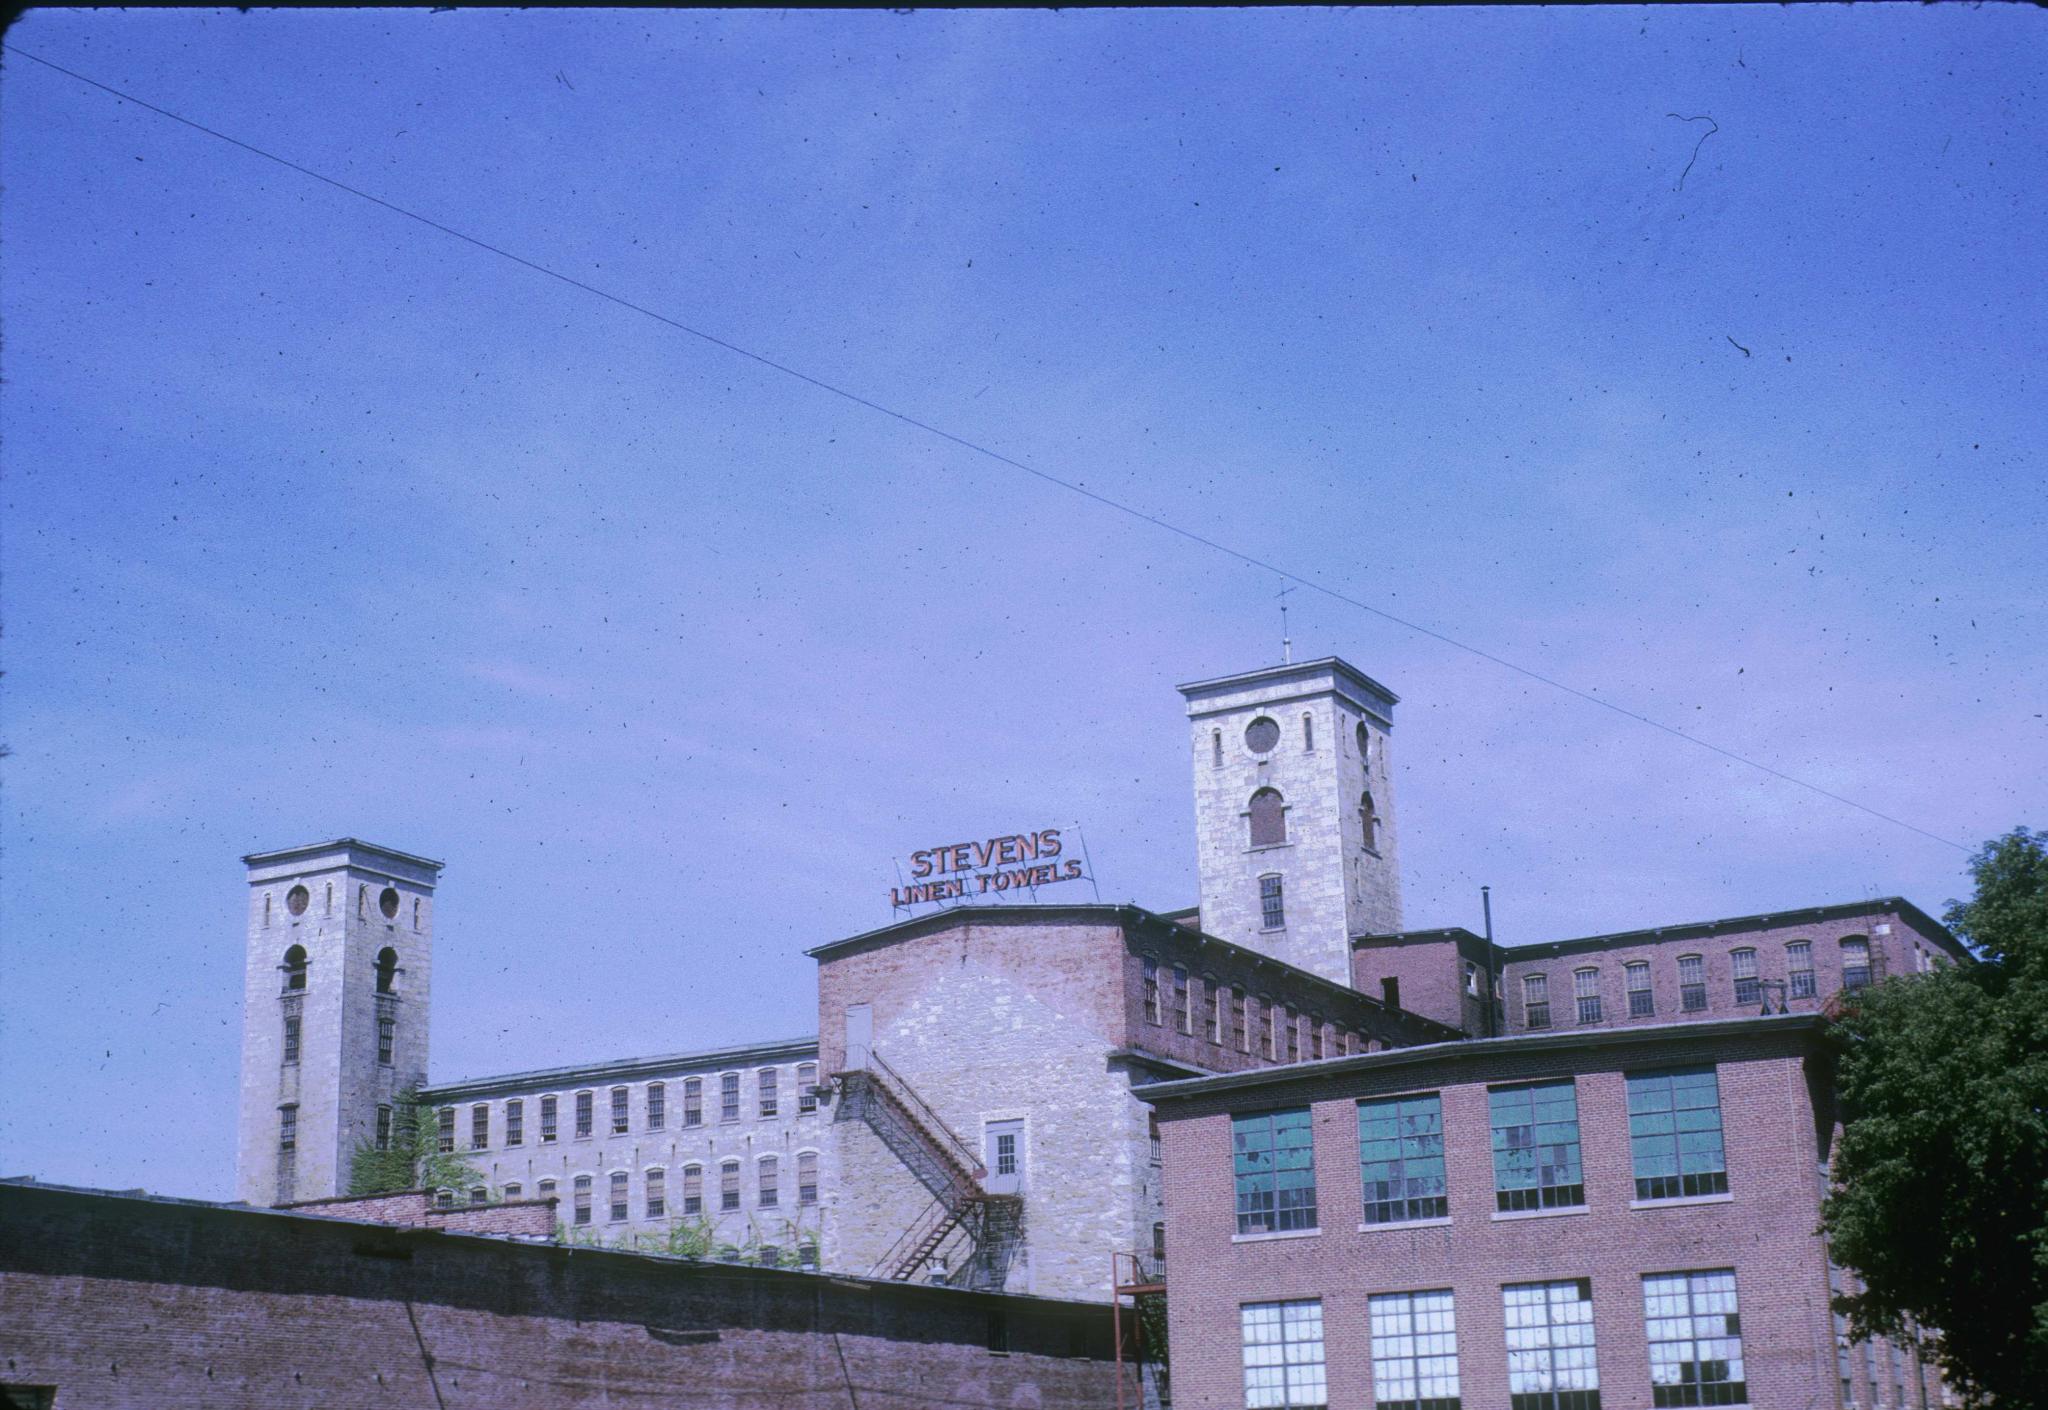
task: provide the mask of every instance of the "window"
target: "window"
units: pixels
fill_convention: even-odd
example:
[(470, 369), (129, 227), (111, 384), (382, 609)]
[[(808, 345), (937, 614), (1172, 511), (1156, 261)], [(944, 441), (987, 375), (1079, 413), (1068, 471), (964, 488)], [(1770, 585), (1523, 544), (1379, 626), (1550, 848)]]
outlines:
[(1853, 936), (1844, 938), (1840, 943), (1840, 951), (1843, 970), (1843, 989), (1853, 993), (1869, 985), (1870, 979), (1869, 947), (1866, 938)]
[(1256, 848), (1280, 845), (1287, 841), (1284, 800), (1279, 791), (1271, 788), (1262, 788), (1253, 793), (1249, 801), (1248, 810), (1250, 847)]
[(1241, 1333), (1246, 1407), (1250, 1410), (1319, 1410), (1327, 1404), (1321, 1301), (1310, 1299), (1281, 1302), (1252, 1303), (1241, 1306)]
[(1357, 724), (1355, 732), (1358, 754), (1362, 762), (1369, 760), (1370, 756), (1370, 732), (1362, 720)]
[(813, 1063), (800, 1063), (797, 1070), (798, 1098), (798, 1110), (800, 1114), (814, 1113), (817, 1109), (817, 1065)]
[(1277, 1061), (1280, 1050), (1277, 1032), (1278, 1008), (1269, 997), (1261, 996), (1260, 1003), (1262, 1013), (1261, 1052), (1268, 1061)]
[(502, 1187), (501, 1198), (505, 1201), (517, 1201), (523, 1196), (523, 1186), (517, 1182), (508, 1182)]
[(1305, 713), (1302, 717), (1303, 743), (1304, 752), (1312, 752), (1314, 748), (1313, 719), (1311, 715)]
[(1324, 1059), (1326, 1046), (1323, 1021), (1319, 1016), (1311, 1015), (1307, 1019), (1309, 1038), (1309, 1055), (1312, 1060)]
[(1453, 1295), (1450, 1290), (1433, 1291), (1372, 1296), (1369, 1300), (1375, 1410), (1460, 1410)]
[(644, 1206), (646, 1219), (656, 1219), (665, 1217), (665, 1171), (661, 1168), (650, 1168), (644, 1174)]
[(1247, 749), (1255, 755), (1263, 755), (1271, 752), (1277, 745), (1281, 733), (1276, 722), (1270, 718), (1262, 716), (1250, 722), (1245, 731), (1244, 740)]
[(435, 1196), (435, 1203), (438, 1208), (451, 1208), (454, 1203), (454, 1193), (451, 1189), (443, 1188), (436, 1191)]
[(554, 1143), (558, 1138), (558, 1098), (550, 1095), (542, 1097), (540, 1101), (540, 1139), (542, 1143)]
[(1398, 977), (1389, 976), (1381, 978), (1382, 1002), (1388, 1009), (1399, 1009), (1401, 1005), (1400, 994), (1400, 982)]
[(1697, 955), (1685, 955), (1678, 958), (1682, 1012), (1695, 1012), (1703, 1010), (1707, 1007), (1707, 992), (1705, 980), (1703, 956)]
[(301, 1018), (295, 1014), (287, 1014), (283, 1020), (283, 1049), (282, 1060), (284, 1064), (297, 1064), (300, 1060)]
[(367, 913), (367, 887), (359, 885), (357, 901), (357, 915), (359, 919), (365, 918)]
[(1790, 998), (1813, 998), (1816, 990), (1812, 965), (1811, 943), (1803, 940), (1788, 943), (1786, 950)]
[(375, 982), (375, 993), (386, 994), (393, 992), (398, 956), (394, 948), (387, 946), (380, 951), (376, 959), (374, 968)]
[(611, 1173), (609, 1181), (609, 1217), (612, 1222), (622, 1222), (629, 1218), (629, 1174), (624, 1171), (616, 1171)]
[(1645, 1200), (1718, 1194), (1728, 1191), (1716, 1070), (1710, 1066), (1627, 1076), (1627, 1093), (1636, 1199)]
[(1223, 765), (1223, 753), (1222, 736), (1220, 730), (1212, 730), (1212, 766), (1219, 766)]
[(1631, 961), (1624, 966), (1630, 1017), (1653, 1017), (1655, 1010), (1650, 965), (1643, 961)]
[(455, 1146), (455, 1112), (453, 1107), (444, 1107), (437, 1110), (437, 1150), (443, 1153), (453, 1152)]
[(699, 1216), (702, 1212), (702, 1168), (693, 1164), (684, 1166), (682, 1173), (682, 1213), (686, 1216)]
[(1148, 1150), (1149, 1162), (1153, 1165), (1161, 1165), (1163, 1160), (1162, 1132), (1156, 1113), (1148, 1115)]
[(665, 1084), (658, 1082), (648, 1083), (646, 1095), (646, 1128), (651, 1131), (665, 1130)]
[(798, 1204), (805, 1207), (814, 1206), (818, 1203), (818, 1153), (814, 1151), (804, 1151), (797, 1154)]
[(683, 1124), (685, 1128), (699, 1126), (702, 1121), (702, 1081), (698, 1078), (688, 1078), (684, 1084), (684, 1097)]
[(1525, 1017), (1525, 1027), (1531, 1029), (1544, 1029), (1550, 1025), (1547, 989), (1547, 976), (1543, 974), (1530, 974), (1523, 977)]
[(776, 1208), (779, 1204), (779, 1158), (774, 1155), (766, 1155), (759, 1160), (757, 1169), (758, 1205), (762, 1208)]
[(1233, 1045), (1240, 1053), (1249, 1054), (1251, 1050), (1249, 1039), (1250, 1029), (1247, 1022), (1247, 1008), (1251, 1001), (1247, 995), (1241, 991), (1234, 991), (1231, 997)]
[(551, 1178), (543, 1178), (538, 1181), (536, 1194), (539, 1199), (552, 1199), (556, 1197), (557, 1191), (557, 1182)]
[(1285, 1037), (1285, 1060), (1290, 1063), (1298, 1062), (1300, 1054), (1300, 1016), (1282, 1007), (1280, 1018)]
[(1709, 1406), (1746, 1404), (1747, 1396), (1734, 1271), (1729, 1270), (1644, 1276), (1645, 1325), (1648, 1343), (1654, 1406)]
[(621, 1086), (610, 1089), (610, 1133), (616, 1135), (627, 1134), (629, 1130), (628, 1097), (628, 1088)]
[(285, 987), (289, 990), (304, 990), (307, 986), (308, 957), (304, 947), (294, 944), (285, 951), (282, 963), (285, 973)]
[(472, 1187), (469, 1191), (469, 1203), (473, 1205), (479, 1205), (487, 1203), (489, 1198), (487, 1187)]
[(592, 1221), (592, 1177), (588, 1175), (578, 1175), (573, 1179), (572, 1218), (575, 1225), (589, 1225)]
[(777, 1116), (779, 1108), (779, 1074), (776, 1068), (763, 1068), (757, 1072), (757, 1091), (759, 1115), (765, 1119)]
[(1184, 966), (1176, 965), (1172, 967), (1173, 1003), (1176, 1027), (1180, 1033), (1191, 1035), (1193, 1031), (1188, 970)]
[(506, 1102), (505, 1125), (505, 1144), (509, 1147), (523, 1145), (523, 1099), (511, 1099)]
[(725, 1122), (737, 1121), (739, 1117), (740, 1101), (740, 1075), (736, 1072), (729, 1072), (721, 1075), (721, 1120)]
[(1445, 1217), (1448, 1211), (1443, 1128), (1440, 1095), (1434, 1094), (1364, 1101), (1357, 1104), (1365, 1223), (1384, 1224)]
[(1377, 831), (1379, 822), (1373, 798), (1369, 791), (1361, 795), (1360, 812), (1362, 843), (1366, 851), (1377, 853), (1378, 847)]
[(738, 1160), (722, 1162), (720, 1169), (721, 1175), (721, 1210), (728, 1211), (740, 1209), (740, 1168)]
[(1583, 1025), (1601, 1022), (1603, 1017), (1598, 968), (1587, 967), (1574, 970), (1574, 992), (1578, 1022)]
[(594, 1093), (587, 1091), (575, 1093), (575, 1137), (579, 1139), (590, 1137), (593, 1133), (594, 1115)]
[(486, 1149), (489, 1144), (489, 1106), (485, 1103), (473, 1104), (469, 1148), (475, 1150)]
[(279, 1131), (279, 1150), (281, 1154), (295, 1152), (298, 1109), (297, 1104), (286, 1104), (279, 1107), (280, 1120)]
[(1480, 994), (1479, 973), (1478, 967), (1473, 961), (1463, 960), (1462, 965), (1464, 992), (1467, 997), (1478, 998)]
[(1600, 1410), (1590, 1287), (1588, 1279), (1508, 1285), (1502, 1287), (1511, 1410)]
[(395, 1034), (395, 1018), (380, 1016), (377, 1021), (378, 1043), (378, 1060), (381, 1065), (390, 1066), (394, 1060)]
[(1730, 953), (1735, 1003), (1740, 1006), (1758, 1005), (1761, 1001), (1761, 991), (1757, 968), (1757, 951), (1752, 948), (1739, 948)]
[(376, 1107), (375, 1124), (375, 1147), (379, 1150), (389, 1150), (391, 1143), (393, 1108), (388, 1105), (380, 1105)]
[(1166, 1226), (1163, 1221), (1156, 1221), (1152, 1227), (1152, 1256), (1155, 1264), (1162, 1269), (1165, 1265), (1167, 1257)]
[(1213, 1045), (1222, 1045), (1224, 1040), (1223, 1029), (1223, 1001), (1214, 975), (1204, 974), (1201, 978), (1204, 996), (1204, 1020), (1207, 1039)]
[(1310, 1115), (1307, 1107), (1232, 1117), (1238, 1234), (1250, 1234), (1314, 1229), (1317, 1224)]
[(1506, 1212), (1581, 1206), (1584, 1202), (1575, 1088), (1570, 1079), (1515, 1087), (1490, 1089), (1489, 1096), (1498, 1211)]
[(1262, 928), (1268, 930), (1283, 929), (1285, 922), (1283, 882), (1279, 875), (1267, 875), (1259, 878)]
[(1162, 1023), (1162, 1016), (1158, 962), (1150, 957), (1142, 957), (1141, 966), (1143, 1013), (1146, 1022), (1156, 1025)]

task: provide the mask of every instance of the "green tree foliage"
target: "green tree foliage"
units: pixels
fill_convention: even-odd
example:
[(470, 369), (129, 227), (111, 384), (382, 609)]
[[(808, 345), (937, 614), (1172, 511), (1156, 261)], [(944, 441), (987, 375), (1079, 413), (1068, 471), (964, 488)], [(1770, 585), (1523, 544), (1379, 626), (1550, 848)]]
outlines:
[(1910, 1339), (1916, 1326), (1939, 1330), (1930, 1349), (1950, 1384), (1973, 1405), (2037, 1404), (2048, 1377), (2048, 836), (2021, 828), (1983, 847), (1971, 860), (1976, 895), (1950, 905), (1944, 919), (1981, 960), (1879, 984), (1849, 1002), (1835, 1033), (1844, 1130), (1833, 1162), (1836, 1187), (1824, 1204), (1823, 1226), (1836, 1260), (1856, 1273), (1866, 1290), (1837, 1299), (1855, 1334)]
[(463, 1191), (484, 1184), (482, 1173), (458, 1154), (439, 1150), (436, 1110), (420, 1102), (416, 1087), (399, 1092), (393, 1106), (393, 1129), (389, 1148), (380, 1150), (371, 1142), (360, 1143), (352, 1154), (348, 1192), (354, 1196), (415, 1189)]

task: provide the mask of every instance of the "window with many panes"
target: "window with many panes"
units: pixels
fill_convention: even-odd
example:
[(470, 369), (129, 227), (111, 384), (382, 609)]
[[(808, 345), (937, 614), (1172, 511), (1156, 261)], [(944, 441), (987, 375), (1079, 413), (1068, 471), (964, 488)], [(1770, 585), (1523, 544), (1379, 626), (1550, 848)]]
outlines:
[(437, 1110), (437, 1150), (444, 1153), (452, 1152), (455, 1147), (455, 1110), (451, 1107), (444, 1107)]
[(523, 1186), (517, 1182), (507, 1182), (502, 1189), (502, 1198), (506, 1201), (515, 1201), (521, 1199), (523, 1192)]
[(757, 1094), (759, 1115), (764, 1118), (776, 1117), (779, 1109), (779, 1070), (771, 1067), (757, 1070)]
[(629, 1216), (629, 1174), (624, 1171), (611, 1172), (609, 1183), (609, 1217), (612, 1222), (625, 1221)]
[(1245, 1304), (1240, 1309), (1245, 1398), (1246, 1410), (1321, 1410), (1327, 1403), (1321, 1300), (1302, 1300)]
[(1707, 989), (1705, 980), (1703, 956), (1698, 955), (1685, 955), (1678, 958), (1678, 966), (1682, 1012), (1694, 1012), (1704, 1010), (1707, 1006)]
[(818, 1202), (818, 1153), (814, 1151), (804, 1151), (797, 1154), (798, 1201), (800, 1206), (815, 1206)]
[(757, 1178), (758, 1205), (763, 1208), (773, 1208), (779, 1206), (779, 1157), (767, 1154), (758, 1161)]
[(701, 1215), (703, 1206), (702, 1191), (702, 1166), (691, 1164), (682, 1168), (682, 1213), (687, 1216)]
[(1503, 1212), (1579, 1206), (1585, 1203), (1575, 1088), (1568, 1080), (1489, 1090), (1492, 1146), (1498, 1209)]
[(1146, 1022), (1156, 1025), (1162, 1023), (1162, 1005), (1158, 962), (1150, 957), (1142, 957), (1141, 966), (1143, 1014)]
[(1868, 940), (1862, 937), (1845, 937), (1839, 944), (1843, 970), (1843, 988), (1851, 993), (1868, 986), (1871, 976)]
[(1279, 875), (1267, 875), (1259, 878), (1262, 929), (1272, 930), (1283, 928), (1285, 923), (1283, 881)]
[(1281, 1020), (1285, 1037), (1285, 1061), (1292, 1063), (1298, 1061), (1300, 1055), (1299, 1046), (1300, 1016), (1284, 1008), (1281, 1012)]
[(1317, 1223), (1310, 1111), (1304, 1107), (1232, 1117), (1232, 1129), (1238, 1234), (1251, 1234), (1313, 1229)]
[(1446, 1217), (1447, 1191), (1444, 1151), (1444, 1136), (1440, 1095), (1431, 1094), (1362, 1101), (1358, 1105), (1360, 1154), (1364, 1196), (1364, 1223), (1379, 1224)]
[(702, 1080), (698, 1078), (688, 1078), (684, 1084), (683, 1124), (686, 1128), (698, 1126), (702, 1123)]
[(554, 1143), (558, 1138), (558, 1098), (554, 1096), (542, 1096), (540, 1103), (540, 1139), (542, 1143)]
[(1504, 1324), (1509, 1376), (1510, 1410), (1600, 1410), (1590, 1283), (1588, 1279), (1503, 1285)]
[(1530, 974), (1523, 977), (1523, 993), (1525, 1016), (1525, 1027), (1532, 1029), (1543, 1029), (1551, 1026), (1546, 974)]
[(479, 1186), (470, 1188), (468, 1195), (468, 1202), (473, 1205), (481, 1205), (488, 1202), (488, 1191), (486, 1187)]
[(473, 1105), (469, 1148), (475, 1150), (486, 1149), (489, 1144), (489, 1108), (487, 1103), (478, 1103)]
[(1193, 1031), (1188, 969), (1176, 964), (1171, 971), (1173, 986), (1173, 1009), (1176, 1029), (1181, 1033), (1191, 1035)]
[(587, 1091), (575, 1093), (575, 1124), (574, 1135), (578, 1138), (588, 1138), (593, 1134), (594, 1114), (594, 1093)]
[(1738, 1006), (1751, 1006), (1761, 1003), (1761, 991), (1757, 965), (1757, 951), (1753, 948), (1744, 947), (1733, 950), (1730, 955), (1734, 1000)]
[(665, 1084), (658, 1082), (648, 1084), (646, 1095), (646, 1124), (649, 1131), (657, 1131), (665, 1129)]
[(376, 1108), (375, 1125), (375, 1147), (379, 1150), (388, 1150), (391, 1146), (393, 1109), (390, 1105), (380, 1105)]
[(665, 1169), (657, 1167), (646, 1171), (644, 1177), (644, 1203), (646, 1218), (653, 1219), (665, 1217), (666, 1203)]
[(1602, 1000), (1599, 984), (1599, 972), (1597, 968), (1587, 967), (1574, 970), (1574, 996), (1576, 1003), (1577, 1019), (1580, 1024), (1592, 1024), (1601, 1022), (1603, 1017)]
[(283, 1052), (282, 1061), (286, 1064), (297, 1064), (300, 1060), (301, 1030), (301, 1016), (294, 1014), (283, 1017)]
[(537, 1183), (536, 1191), (538, 1198), (546, 1199), (555, 1197), (557, 1190), (557, 1182), (551, 1178), (542, 1178)]
[(1816, 987), (1812, 962), (1812, 948), (1810, 942), (1802, 940), (1788, 943), (1786, 947), (1789, 998), (1811, 998), (1815, 996)]
[(1734, 1270), (1655, 1274), (1644, 1276), (1645, 1327), (1648, 1344), (1654, 1407), (1744, 1405), (1748, 1403)]
[(1448, 1289), (1372, 1296), (1369, 1300), (1374, 1410), (1459, 1410), (1460, 1403), (1453, 1293)]
[(1636, 1197), (1643, 1200), (1719, 1194), (1728, 1191), (1716, 1070), (1709, 1066), (1627, 1076), (1626, 1082)]
[(1231, 997), (1231, 1013), (1233, 1045), (1240, 1053), (1250, 1054), (1250, 1028), (1247, 1022), (1247, 1008), (1251, 999), (1241, 991), (1234, 991)]
[(738, 1161), (725, 1161), (720, 1166), (721, 1185), (720, 1192), (720, 1206), (723, 1211), (737, 1210), (740, 1206), (740, 1167)]
[(627, 1134), (629, 1130), (629, 1089), (622, 1086), (610, 1089), (610, 1133), (616, 1135)]
[(280, 1120), (279, 1131), (279, 1150), (281, 1154), (294, 1152), (296, 1147), (296, 1136), (298, 1120), (298, 1106), (294, 1104), (285, 1104), (279, 1107)]
[(1277, 1007), (1269, 997), (1260, 996), (1261, 1020), (1261, 1051), (1266, 1060), (1277, 1061), (1280, 1052), (1277, 1027), (1278, 1017)]
[(378, 1020), (378, 1060), (380, 1065), (391, 1066), (394, 1061), (395, 1031), (395, 1019), (381, 1016)]
[(721, 1075), (720, 1082), (721, 1112), (721, 1121), (726, 1122), (737, 1121), (739, 1117), (740, 1101), (740, 1075), (736, 1072), (729, 1072)]
[(1205, 1031), (1208, 1041), (1213, 1045), (1220, 1045), (1224, 1042), (1223, 1023), (1223, 1002), (1216, 979), (1213, 975), (1204, 974), (1201, 978), (1204, 995)]
[(573, 1223), (577, 1225), (589, 1225), (592, 1221), (592, 1178), (588, 1175), (579, 1175), (574, 1178), (573, 1185), (572, 1214)]
[(523, 1099), (509, 1099), (506, 1104), (505, 1121), (505, 1144), (509, 1147), (523, 1145)]
[(817, 1065), (813, 1063), (802, 1063), (797, 1068), (797, 1092), (799, 1113), (811, 1113), (817, 1111)]
[(1655, 1010), (1650, 964), (1642, 960), (1625, 963), (1624, 970), (1630, 1017), (1653, 1017)]

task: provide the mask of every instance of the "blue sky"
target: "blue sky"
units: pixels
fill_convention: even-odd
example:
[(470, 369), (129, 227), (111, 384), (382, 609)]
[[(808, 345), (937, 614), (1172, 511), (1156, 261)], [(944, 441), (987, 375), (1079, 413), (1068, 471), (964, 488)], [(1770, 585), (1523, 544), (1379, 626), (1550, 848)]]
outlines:
[[(966, 13), (31, 12), (7, 42), (1090, 488), (1965, 844), (2046, 819), (2042, 232), (2048, 228), (2042, 15), (2033, 9), (1881, 8)], [(894, 857), (957, 838), (1080, 822), (1105, 896), (1168, 909), (1194, 899), (1188, 745), (1173, 685), (1278, 659), (1277, 580), (10, 56), (0, 77), (6, 661), (0, 1171), (213, 1197), (230, 1191), (245, 852), (349, 834), (443, 859), (432, 1067), (439, 1078), (813, 1031), (811, 946), (886, 921)], [(1342, 654), (1402, 695), (1393, 744), (1408, 923), (1475, 925), (1485, 883), (1511, 942), (1899, 893), (1932, 910), (1966, 889), (1960, 852), (1766, 777), (1355, 609), (1300, 591), (1290, 598), (1297, 655)]]

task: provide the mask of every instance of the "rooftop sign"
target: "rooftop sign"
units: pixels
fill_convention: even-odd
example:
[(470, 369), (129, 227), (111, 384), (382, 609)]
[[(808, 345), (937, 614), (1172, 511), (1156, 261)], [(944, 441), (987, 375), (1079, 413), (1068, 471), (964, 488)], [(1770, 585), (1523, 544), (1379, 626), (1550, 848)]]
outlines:
[(891, 888), (892, 908), (1026, 890), (1053, 883), (1081, 879), (1085, 873), (1080, 859), (1061, 860), (1062, 846), (1060, 829), (1048, 828), (1028, 833), (943, 845), (911, 853), (911, 883)]

